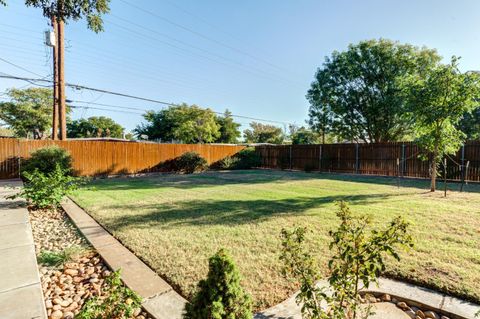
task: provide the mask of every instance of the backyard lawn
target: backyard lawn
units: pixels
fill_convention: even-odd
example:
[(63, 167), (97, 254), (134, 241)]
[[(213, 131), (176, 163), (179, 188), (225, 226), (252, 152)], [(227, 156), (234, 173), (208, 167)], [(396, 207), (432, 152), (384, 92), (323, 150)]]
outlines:
[[(206, 275), (209, 257), (223, 246), (230, 251), (242, 274), (244, 287), (253, 295), (257, 309), (266, 308), (284, 299), (296, 290), (296, 286), (280, 275), (280, 232), (283, 227), (306, 226), (312, 230), (308, 242), (312, 252), (324, 266), (329, 257), (329, 231), (337, 226), (335, 201), (347, 200), (355, 213), (372, 215), (374, 224), (385, 224), (395, 216), (402, 215), (411, 223), (411, 232), (415, 240), (415, 249), (401, 253), (402, 263), (388, 259), (388, 273), (390, 277), (402, 278), (475, 300), (480, 302), (480, 186), (468, 184), (466, 193), (451, 192), (447, 198), (443, 198), (443, 192), (429, 193), (427, 181), (402, 181), (402, 187), (396, 188), (397, 179), (374, 177), (361, 177), (311, 173), (257, 170), (251, 171), (217, 172), (192, 175), (174, 175), (96, 180), (74, 194), (73, 199), (105, 227), (175, 287), (182, 294), (187, 297), (194, 291), (197, 282)], [(452, 188), (458, 190), (458, 185), (452, 184)]]

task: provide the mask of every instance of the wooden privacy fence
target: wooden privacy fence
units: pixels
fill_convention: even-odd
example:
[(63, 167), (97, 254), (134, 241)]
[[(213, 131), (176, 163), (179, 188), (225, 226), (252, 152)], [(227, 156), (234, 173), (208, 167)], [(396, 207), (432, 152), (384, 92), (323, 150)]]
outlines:
[[(261, 156), (263, 168), (289, 169), (363, 174), (392, 176), (418, 177), (425, 178), (430, 177), (430, 166), (428, 161), (418, 158), (422, 151), (414, 142), (393, 142), (391, 143), (352, 144), (295, 145), (264, 145), (256, 147), (256, 152)], [(474, 181), (480, 181), (480, 142), (467, 142), (455, 155), (447, 157), (447, 178), (451, 180), (462, 180), (462, 174), (465, 174), (465, 180)], [(439, 174), (443, 175), (443, 169), (441, 165)]]
[(19, 176), (19, 168), (22, 158), (28, 158), (33, 150), (47, 146), (56, 145), (69, 151), (73, 159), (73, 167), (77, 175), (88, 176), (118, 174), (128, 174), (144, 172), (152, 172), (160, 170), (161, 163), (175, 158), (187, 152), (192, 151), (198, 152), (210, 164), (236, 153), (245, 147), (233, 145), (196, 144), (161, 144), (119, 141), (105, 141), (71, 140), (63, 141), (41, 140), (23, 140), (8, 138), (0, 138), (0, 178), (15, 178)]

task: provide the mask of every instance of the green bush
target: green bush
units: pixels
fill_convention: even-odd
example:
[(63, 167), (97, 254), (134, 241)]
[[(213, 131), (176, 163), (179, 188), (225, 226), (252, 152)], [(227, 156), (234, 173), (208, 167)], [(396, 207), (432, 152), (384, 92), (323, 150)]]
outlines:
[(189, 174), (200, 171), (204, 171), (208, 168), (207, 161), (203, 158), (196, 152), (186, 152), (175, 160), (176, 170), (182, 172)]
[(240, 284), (240, 275), (231, 257), (222, 249), (209, 259), (209, 271), (206, 279), (199, 282), (198, 287), (198, 291), (191, 303), (186, 304), (183, 318), (188, 319), (249, 319), (253, 318), (251, 297), (244, 292)]
[(249, 169), (261, 166), (261, 159), (260, 155), (256, 153), (254, 148), (245, 148), (236, 154), (232, 156), (228, 156), (213, 165), (214, 168), (227, 169), (231, 170), (236, 169)]
[[(282, 230), (282, 254), (280, 258), (284, 263), (283, 275), (298, 281), (300, 285), (300, 293), (296, 296), (297, 303), (303, 304), (302, 311), (303, 318), (310, 319), (344, 319), (367, 318), (371, 313), (371, 307), (360, 307), (363, 300), (361, 296), (363, 289), (367, 289), (371, 283), (376, 283), (378, 278), (385, 269), (384, 256), (390, 255), (399, 261), (400, 257), (397, 252), (398, 247), (409, 247), (413, 246), (411, 237), (408, 233), (408, 224), (399, 217), (392, 220), (384, 230), (370, 229), (370, 219), (364, 216), (360, 217), (354, 217), (345, 202), (340, 202), (337, 215), (341, 221), (339, 228), (329, 233), (332, 238), (329, 248), (333, 255), (328, 264), (328, 269), (330, 274), (328, 279), (332, 292), (328, 295), (326, 290), (317, 287), (316, 282), (320, 279), (320, 275), (317, 263), (303, 245), (306, 232), (306, 228), (297, 228), (292, 231)], [(323, 302), (329, 307), (321, 307)]]
[(96, 296), (89, 298), (79, 313), (75, 317), (75, 319), (102, 319), (107, 318), (124, 319), (128, 319), (132, 317), (135, 310), (136, 309), (141, 307), (141, 297), (122, 283), (119, 269), (105, 278), (105, 283), (102, 288), (107, 297), (105, 298), (100, 298)]
[(36, 169), (40, 172), (46, 174), (52, 173), (55, 169), (57, 163), (63, 171), (68, 175), (70, 175), (73, 173), (72, 166), (72, 159), (70, 155), (66, 150), (61, 148), (57, 146), (48, 146), (50, 147), (41, 148), (31, 153), (31, 157), (23, 162), (21, 166), (22, 178), (25, 173), (33, 173)]
[(36, 169), (32, 172), (25, 171), (23, 174), (24, 180), (24, 186), (21, 192), (8, 198), (12, 199), (22, 197), (35, 207), (40, 209), (53, 208), (58, 207), (65, 196), (69, 194), (77, 188), (79, 183), (79, 179), (68, 175), (66, 171), (57, 163), (53, 172), (46, 173), (42, 172), (38, 169)]

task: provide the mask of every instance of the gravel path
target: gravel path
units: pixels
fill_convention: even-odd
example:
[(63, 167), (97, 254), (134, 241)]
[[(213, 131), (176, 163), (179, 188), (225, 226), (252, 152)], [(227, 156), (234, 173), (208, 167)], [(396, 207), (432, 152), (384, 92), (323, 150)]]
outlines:
[[(48, 316), (52, 319), (73, 319), (90, 296), (105, 296), (102, 290), (105, 277), (109, 275), (110, 271), (100, 258), (80, 234), (62, 210), (56, 211), (30, 211), (30, 217), (37, 256), (42, 252), (47, 251), (59, 253), (66, 249), (72, 252), (71, 260), (57, 267), (39, 265), (42, 287)], [(138, 319), (152, 319), (141, 309), (137, 309), (133, 318)]]

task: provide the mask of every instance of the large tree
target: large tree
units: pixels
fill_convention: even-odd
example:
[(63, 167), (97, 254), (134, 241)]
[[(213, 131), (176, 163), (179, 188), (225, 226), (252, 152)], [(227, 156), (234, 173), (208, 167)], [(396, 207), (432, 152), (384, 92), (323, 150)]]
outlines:
[(209, 109), (204, 109), (196, 105), (188, 105), (184, 103), (177, 106), (172, 106), (157, 112), (151, 111), (147, 112), (144, 117), (147, 122), (138, 126), (135, 130), (136, 136), (147, 135), (148, 139), (155, 140), (159, 139), (163, 141), (169, 141), (174, 140), (181, 141), (185, 143), (208, 143), (215, 142), (220, 136), (219, 126), (217, 122), (217, 118), (214, 112)]
[(28, 88), (26, 89), (11, 89), (7, 91), (10, 101), (0, 103), (0, 120), (4, 122), (14, 133), (16, 137), (39, 139), (46, 138), (50, 133), (52, 118), (52, 90), (45, 88)]
[(458, 68), (457, 58), (453, 58), (450, 64), (437, 66), (425, 76), (411, 76), (405, 82), (408, 108), (414, 121), (418, 143), (430, 154), (431, 166), (431, 191), (435, 191), (436, 186), (437, 168), (443, 157), (458, 151), (466, 136), (457, 126), (465, 113), (469, 113), (479, 106), (477, 101), (480, 96), (480, 83), (478, 74), (468, 73), (461, 73)]
[(435, 50), (420, 48), (383, 39), (365, 41), (349, 46), (345, 52), (333, 52), (331, 57), (327, 57), (322, 67), (318, 69), (310, 89), (306, 97), (310, 103), (310, 126), (321, 134), (331, 131), (340, 138), (352, 141), (373, 142), (396, 141), (402, 139), (411, 130), (411, 119), (405, 116), (405, 101), (402, 91), (402, 79), (407, 76), (425, 73), (440, 61), (440, 57)]
[[(110, 0), (30, 0), (25, 0), (25, 5), (41, 8), (43, 12), (43, 15), (49, 19), (55, 18), (59, 21), (77, 20), (86, 18), (88, 27), (95, 32), (99, 32), (103, 30), (102, 14), (108, 13)], [(1, 5), (7, 5), (7, 0), (0, 0)]]
[[(457, 126), (466, 136), (466, 140), (480, 140), (480, 107), (478, 107), (472, 112), (466, 112)], [(476, 103), (480, 106), (480, 101)]]
[(87, 119), (81, 119), (72, 121), (67, 124), (67, 136), (70, 138), (100, 137), (105, 137), (122, 138), (123, 136), (124, 129), (121, 125), (117, 123), (112, 119), (108, 117), (103, 116), (97, 117), (94, 116)]
[(244, 130), (244, 136), (247, 143), (264, 143), (279, 144), (283, 143), (284, 139), (284, 135), (282, 129), (276, 126), (272, 125), (264, 124), (256, 122), (252, 122), (249, 129)]
[(217, 116), (217, 123), (219, 126), (220, 135), (216, 142), (221, 143), (237, 143), (238, 139), (241, 135), (239, 128), (241, 125), (235, 122), (232, 117), (232, 113), (227, 109), (223, 115), (224, 116)]

